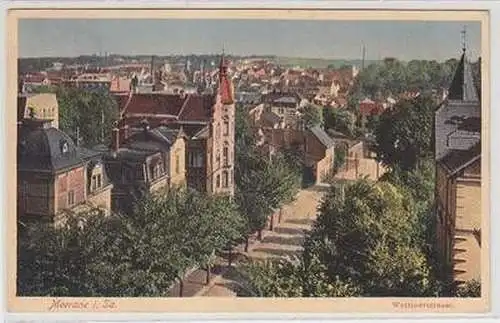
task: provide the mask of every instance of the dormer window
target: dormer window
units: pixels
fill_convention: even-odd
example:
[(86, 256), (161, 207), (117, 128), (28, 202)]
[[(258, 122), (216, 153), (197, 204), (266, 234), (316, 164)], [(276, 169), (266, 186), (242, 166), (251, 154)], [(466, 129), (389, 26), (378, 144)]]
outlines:
[(67, 141), (63, 141), (61, 144), (61, 152), (64, 154), (68, 153), (69, 149), (69, 146)]
[(92, 170), (90, 191), (93, 192), (97, 191), (103, 187), (103, 176), (102, 169), (100, 164), (97, 164)]

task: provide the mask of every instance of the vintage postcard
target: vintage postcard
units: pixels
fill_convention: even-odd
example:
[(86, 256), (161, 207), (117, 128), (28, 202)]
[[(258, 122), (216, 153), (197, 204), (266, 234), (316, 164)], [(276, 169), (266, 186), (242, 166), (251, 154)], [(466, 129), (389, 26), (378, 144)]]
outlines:
[(75, 10), (17, 10), (8, 11), (8, 43), (7, 148), (8, 164), (8, 309), (14, 312), (294, 312), (298, 313), (425, 312), (429, 313), (488, 312), (490, 308), (489, 215), (489, 27), (488, 12), (458, 11), (212, 10)]

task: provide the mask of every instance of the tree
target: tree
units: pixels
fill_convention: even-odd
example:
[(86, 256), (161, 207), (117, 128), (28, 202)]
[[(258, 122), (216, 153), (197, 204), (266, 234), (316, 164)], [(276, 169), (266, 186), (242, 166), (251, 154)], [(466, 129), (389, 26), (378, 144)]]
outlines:
[(78, 137), (80, 143), (85, 146), (90, 147), (103, 143), (108, 144), (111, 139), (111, 133), (114, 123), (118, 117), (118, 108), (116, 102), (109, 94), (98, 92), (91, 92), (74, 88), (68, 88), (60, 87), (56, 94), (58, 99), (59, 109), (59, 122), (61, 130), (67, 133), (76, 141)]
[(468, 281), (461, 285), (456, 288), (455, 296), (458, 297), (481, 297), (481, 283), (477, 280), (470, 280), (472, 281)]
[(259, 232), (259, 236), (266, 223), (268, 218), (273, 214), (274, 210), (278, 208), (285, 203), (293, 199), (300, 185), (300, 176), (295, 169), (291, 168), (285, 158), (282, 154), (278, 154), (270, 158), (261, 154), (255, 149), (251, 148), (245, 152), (239, 152), (238, 156), (235, 174), (236, 188), (235, 199), (239, 207), (240, 212), (247, 217), (247, 230), (248, 234)]
[(141, 296), (156, 297), (167, 296), (171, 285), (176, 280), (180, 280), (181, 284), (186, 270), (196, 265), (206, 266), (208, 275), (214, 255), (219, 253), (240, 238), (244, 225), (234, 203), (227, 196), (215, 196), (207, 197), (197, 192), (181, 190), (171, 190), (148, 196), (137, 204), (132, 212), (126, 216), (114, 215), (106, 217), (99, 213), (93, 214), (80, 214), (70, 218), (66, 226), (57, 228), (51, 225), (21, 226), (19, 248), (18, 291), (21, 296), (78, 296), (137, 297)]
[(378, 159), (387, 166), (404, 170), (410, 170), (416, 167), (419, 159), (433, 155), (433, 123), (435, 104), (432, 98), (424, 96), (420, 96), (415, 99), (401, 101), (392, 108), (385, 111), (381, 116), (375, 131), (376, 144), (375, 149)]
[(300, 111), (302, 115), (301, 117), (302, 121), (306, 127), (323, 126), (323, 108), (320, 106), (312, 104), (308, 104), (303, 107)]
[(386, 182), (374, 183), (361, 179), (349, 185), (333, 187), (321, 203), (318, 216), (311, 233), (307, 236), (304, 246), (304, 254), (318, 257), (319, 261), (326, 266), (326, 275), (331, 280), (338, 278), (342, 281), (350, 281), (359, 288), (361, 296), (425, 296), (434, 293), (430, 279), (429, 270), (425, 256), (418, 246), (418, 233), (415, 229), (417, 220), (410, 203), (396, 187)]
[(358, 290), (351, 282), (342, 282), (337, 276), (332, 283), (326, 278), (324, 265), (317, 258), (305, 259), (302, 257), (296, 257), (292, 259), (267, 260), (262, 262), (257, 261), (249, 262), (243, 265), (240, 275), (240, 279), (243, 283), (237, 296), (270, 297), (350, 297), (358, 295)]
[(458, 63), (457, 59), (450, 59), (442, 63), (436, 61), (414, 60), (405, 63), (392, 58), (386, 58), (382, 62), (371, 64), (359, 73), (355, 80), (353, 88), (351, 92), (351, 96), (367, 96), (374, 99), (378, 96), (383, 98), (389, 95), (396, 96), (406, 91), (419, 91), (422, 93), (427, 93), (431, 91), (449, 87), (453, 74)]
[(355, 133), (355, 128), (356, 116), (351, 112), (347, 110), (339, 109), (324, 109), (324, 117), (325, 129), (331, 129), (342, 133), (348, 136), (353, 136)]
[(236, 111), (235, 180), (236, 185), (235, 194), (235, 200), (240, 213), (245, 217), (247, 239), (246, 240), (246, 250), (248, 246), (248, 235), (258, 232), (259, 237), (269, 217), (273, 214), (274, 210), (294, 197), (300, 185), (300, 159), (293, 151), (279, 152), (273, 156), (264, 153), (256, 144), (255, 138), (247, 118), (241, 108)]

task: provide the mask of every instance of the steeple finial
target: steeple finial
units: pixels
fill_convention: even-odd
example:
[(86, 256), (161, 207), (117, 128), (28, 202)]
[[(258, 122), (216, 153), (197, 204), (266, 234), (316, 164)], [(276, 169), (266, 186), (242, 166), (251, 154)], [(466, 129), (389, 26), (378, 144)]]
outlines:
[(462, 50), (465, 54), (466, 48), (466, 44), (467, 46), (466, 40), (467, 42), (466, 35), (466, 26), (463, 26), (463, 28), (461, 32), (462, 38)]

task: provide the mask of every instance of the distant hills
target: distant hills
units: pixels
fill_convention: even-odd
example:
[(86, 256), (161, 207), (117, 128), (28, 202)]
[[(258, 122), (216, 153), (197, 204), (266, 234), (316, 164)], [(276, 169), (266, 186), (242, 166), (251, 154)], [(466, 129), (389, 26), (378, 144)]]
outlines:
[[(321, 68), (332, 67), (339, 68), (348, 65), (352, 65), (360, 67), (363, 61), (359, 59), (355, 60), (341, 59), (332, 59), (310, 58), (282, 57), (277, 57), (276, 59), (277, 63), (283, 66), (298, 66), (306, 68)], [(373, 60), (365, 60), (365, 66), (375, 63), (380, 62)]]

